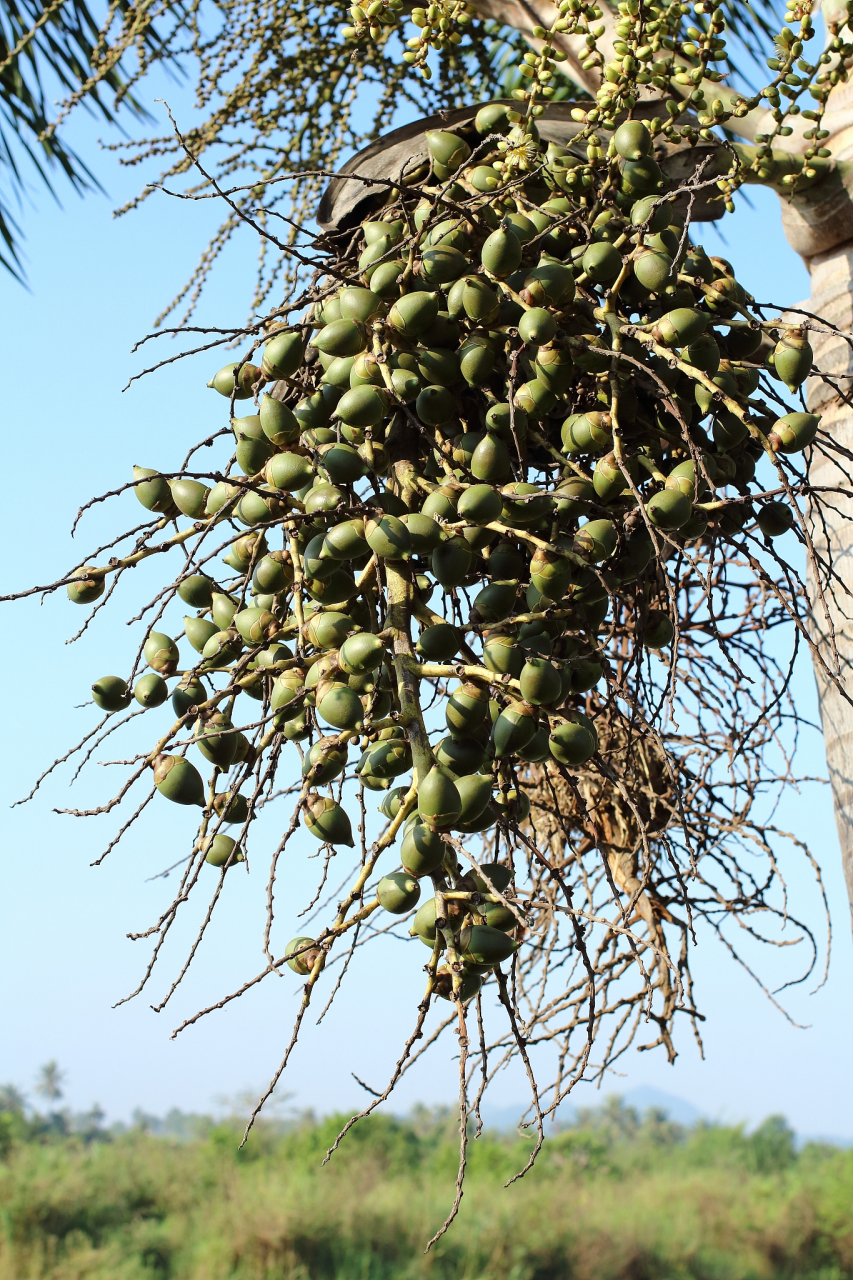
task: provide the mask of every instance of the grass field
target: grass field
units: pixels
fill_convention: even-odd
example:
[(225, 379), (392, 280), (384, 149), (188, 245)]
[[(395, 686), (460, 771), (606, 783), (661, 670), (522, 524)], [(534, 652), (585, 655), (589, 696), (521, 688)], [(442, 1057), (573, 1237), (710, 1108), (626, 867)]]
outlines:
[(550, 1138), (533, 1171), (507, 1190), (502, 1184), (527, 1159), (528, 1138), (488, 1133), (473, 1144), (467, 1187), (457, 1223), (427, 1256), (422, 1250), (450, 1205), (457, 1163), (453, 1120), (438, 1113), (418, 1112), (405, 1122), (379, 1116), (356, 1127), (329, 1166), (321, 1167), (322, 1157), (338, 1126), (334, 1119), (262, 1127), (239, 1154), (236, 1125), (196, 1121), (196, 1136), (181, 1140), (136, 1130), (106, 1133), (96, 1119), (76, 1134), (67, 1117), (27, 1117), (19, 1110), (0, 1111), (0, 1280), (273, 1280), (600, 1280), (753, 1279), (839, 1280), (853, 1276), (853, 1152), (812, 1144), (797, 1152), (785, 1121), (774, 1117), (749, 1137), (740, 1130), (707, 1125), (685, 1130), (652, 1112), (641, 1119), (614, 1100)]

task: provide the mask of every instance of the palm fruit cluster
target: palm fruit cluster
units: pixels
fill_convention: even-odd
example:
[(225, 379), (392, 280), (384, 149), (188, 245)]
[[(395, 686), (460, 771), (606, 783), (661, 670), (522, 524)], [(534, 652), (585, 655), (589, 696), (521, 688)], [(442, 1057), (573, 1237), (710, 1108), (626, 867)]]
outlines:
[[(685, 199), (664, 178), (645, 122), (628, 118), (613, 129), (600, 158), (540, 140), (536, 125), (497, 103), (482, 107), (471, 127), (427, 134), (431, 168), (426, 180), (376, 197), (360, 225), (321, 241), (328, 262), (309, 310), (292, 326), (271, 325), (249, 358), (223, 367), (208, 384), (230, 402), (233, 460), (219, 478), (136, 469), (136, 498), (197, 548), (172, 590), (187, 611), (180, 629), (159, 624), (143, 642), (147, 670), (134, 684), (106, 676), (93, 685), (93, 698), (105, 711), (170, 704), (178, 719), (149, 758), (157, 791), (177, 804), (204, 808), (197, 853), (224, 870), (240, 859), (262, 780), (301, 759), (300, 822), (329, 847), (356, 843), (342, 788), (350, 780), (375, 794), (386, 829), (363, 861), (363, 880), (377, 868), (376, 899), (364, 909), (411, 917), (411, 934), (432, 950), (432, 990), (465, 1001), (522, 942), (526, 921), (514, 896), (511, 855), (466, 867), (465, 842), (478, 835), (508, 849), (530, 829), (524, 771), (541, 764), (563, 778), (599, 759), (596, 721), (614, 697), (626, 697), (644, 654), (667, 664), (680, 627), (670, 567), (692, 547), (760, 549), (795, 523), (785, 475), (815, 437), (819, 419), (784, 404), (811, 371), (812, 355), (805, 329), (760, 319), (726, 259), (706, 253), (684, 222)], [(335, 930), (320, 939), (295, 938), (287, 951), (292, 970), (317, 976)], [(103, 593), (105, 571), (84, 565), (68, 588), (70, 599), (85, 604)]]

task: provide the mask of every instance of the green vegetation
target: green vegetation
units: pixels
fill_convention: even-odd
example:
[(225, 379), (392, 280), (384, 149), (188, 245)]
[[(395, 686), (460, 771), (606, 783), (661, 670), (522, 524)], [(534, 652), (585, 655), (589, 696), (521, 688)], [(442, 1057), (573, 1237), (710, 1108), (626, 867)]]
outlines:
[(772, 1117), (750, 1136), (741, 1129), (702, 1125), (686, 1130), (653, 1111), (641, 1118), (615, 1100), (581, 1116), (546, 1145), (533, 1172), (506, 1191), (501, 1184), (524, 1163), (530, 1139), (488, 1132), (472, 1145), (470, 1179), (455, 1227), (424, 1257), (423, 1246), (444, 1216), (457, 1160), (453, 1119), (446, 1113), (417, 1110), (406, 1121), (376, 1115), (353, 1130), (329, 1167), (321, 1159), (338, 1128), (337, 1118), (259, 1125), (244, 1152), (238, 1152), (238, 1125), (173, 1114), (163, 1128), (185, 1139), (154, 1136), (150, 1117), (130, 1131), (110, 1131), (61, 1113), (48, 1118), (27, 1114), (17, 1094), (3, 1095), (4, 1160), (0, 1165), (0, 1280), (136, 1280), (162, 1276), (185, 1280), (407, 1280), (428, 1276), (440, 1280), (592, 1280), (697, 1277), (709, 1280), (791, 1277), (836, 1280), (853, 1275), (853, 1152), (812, 1144), (797, 1152), (791, 1131), (781, 1117)]

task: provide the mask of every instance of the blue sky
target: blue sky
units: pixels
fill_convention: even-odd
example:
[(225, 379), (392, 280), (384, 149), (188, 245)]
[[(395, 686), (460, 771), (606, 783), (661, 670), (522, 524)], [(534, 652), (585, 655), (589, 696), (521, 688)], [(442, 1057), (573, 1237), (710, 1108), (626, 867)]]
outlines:
[[(193, 818), (162, 801), (100, 869), (88, 865), (111, 838), (113, 818), (82, 821), (54, 814), (53, 808), (102, 800), (116, 771), (95, 770), (69, 793), (66, 774), (27, 806), (8, 810), (0, 854), (1, 1078), (29, 1088), (39, 1063), (56, 1057), (67, 1072), (69, 1104), (80, 1109), (98, 1100), (111, 1117), (127, 1117), (135, 1106), (159, 1113), (174, 1105), (197, 1111), (266, 1082), (287, 1041), (300, 986), (287, 974), (172, 1041), (168, 1035), (182, 1017), (223, 994), (260, 967), (260, 918), (265, 880), (262, 858), (252, 876), (231, 873), (224, 910), (174, 1006), (156, 1015), (148, 998), (111, 1008), (138, 981), (145, 955), (125, 934), (146, 927), (170, 897), (174, 881), (146, 879), (181, 857)], [(75, 136), (109, 191), (82, 201), (65, 192), (61, 209), (40, 191), (25, 215), (30, 291), (6, 279), (0, 326), (5, 368), (7, 478), (3, 501), (4, 591), (54, 579), (85, 545), (100, 542), (138, 517), (132, 498), (97, 509), (72, 545), (67, 531), (82, 499), (126, 481), (134, 463), (167, 468), (179, 464), (187, 443), (221, 425), (221, 402), (203, 386), (221, 361), (195, 356), (121, 391), (150, 358), (129, 353), (191, 269), (217, 214), (211, 204), (191, 205), (156, 194), (141, 210), (116, 221), (110, 211), (139, 189), (142, 172), (120, 170), (113, 154), (97, 154), (95, 130), (83, 121)], [(685, 1027), (674, 1068), (659, 1054), (628, 1054), (604, 1091), (650, 1086), (682, 1096), (711, 1117), (756, 1122), (772, 1111), (784, 1111), (800, 1132), (853, 1136), (850, 928), (829, 794), (817, 784), (786, 798), (780, 821), (809, 842), (825, 876), (837, 935), (829, 981), (816, 996), (798, 989), (785, 993), (791, 1015), (808, 1030), (788, 1024), (718, 946), (702, 944), (693, 960), (705, 1014), (706, 1060), (701, 1061)], [(141, 568), (105, 621), (77, 645), (64, 644), (83, 616), (62, 600), (3, 607), (3, 799), (9, 803), (26, 792), (42, 767), (92, 722), (92, 708), (77, 709), (97, 675), (124, 668), (135, 640), (124, 622), (157, 574)], [(320, 1028), (310, 1027), (284, 1084), (295, 1105), (328, 1111), (363, 1099), (350, 1070), (376, 1086), (386, 1078), (413, 1019), (422, 980), (420, 966), (390, 942), (382, 952), (365, 953), (348, 991)], [(783, 240), (776, 196), (755, 190), (724, 228), (726, 244), (710, 229), (705, 247), (731, 258), (743, 283), (760, 299), (797, 301), (808, 296), (807, 272)], [(205, 322), (226, 326), (244, 320), (256, 253), (249, 238), (228, 251), (201, 310)], [(438, 1056), (405, 1080), (396, 1106), (453, 1100), (455, 1068)], [(313, 841), (299, 837), (288, 854), (279, 911), (295, 920), (315, 872)], [(820, 924), (808, 877), (791, 868), (791, 897)], [(511, 1072), (497, 1081), (492, 1100), (505, 1107), (524, 1097), (523, 1082)], [(813, 733), (803, 747), (800, 772), (819, 776), (825, 769), (819, 737)], [(814, 712), (812, 671), (805, 662), (797, 674), (797, 697)], [(170, 87), (165, 94), (180, 116), (189, 110), (183, 95)], [(176, 964), (188, 936), (182, 933), (167, 957)], [(159, 339), (158, 350), (171, 355), (170, 339)], [(151, 997), (163, 994), (163, 978), (153, 983)]]

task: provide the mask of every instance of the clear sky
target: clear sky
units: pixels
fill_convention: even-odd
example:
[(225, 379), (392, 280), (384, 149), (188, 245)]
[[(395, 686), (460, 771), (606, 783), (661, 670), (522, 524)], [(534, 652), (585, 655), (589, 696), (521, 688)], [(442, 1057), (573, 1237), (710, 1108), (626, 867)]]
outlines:
[[(265, 880), (262, 856), (252, 876), (231, 872), (223, 910), (184, 988), (159, 1016), (149, 1008), (164, 992), (165, 974), (152, 982), (151, 995), (114, 1010), (111, 1005), (137, 984), (147, 944), (126, 940), (127, 933), (148, 926), (171, 896), (174, 880), (147, 879), (182, 856), (193, 817), (157, 798), (137, 831), (98, 869), (89, 867), (116, 828), (114, 817), (85, 821), (55, 814), (52, 809), (100, 802), (119, 771), (95, 768), (69, 792), (67, 771), (27, 806), (7, 810), (0, 853), (3, 871), (0, 905), (0, 1078), (30, 1088), (38, 1064), (56, 1057), (68, 1074), (68, 1104), (81, 1109), (98, 1100), (112, 1118), (127, 1117), (136, 1105), (160, 1114), (172, 1105), (196, 1110), (265, 1083), (287, 1041), (300, 986), (289, 972), (172, 1041), (168, 1035), (182, 1017), (232, 988), (260, 967), (260, 920)], [(5, 279), (0, 328), (5, 369), (6, 477), (2, 507), (5, 591), (55, 579), (80, 551), (134, 522), (140, 511), (131, 497), (96, 510), (72, 545), (68, 529), (81, 500), (128, 480), (132, 465), (177, 466), (188, 442), (221, 425), (222, 403), (203, 385), (222, 361), (213, 356), (184, 360), (122, 392), (129, 376), (152, 361), (129, 352), (187, 275), (217, 215), (210, 204), (193, 206), (156, 194), (138, 213), (113, 221), (110, 210), (139, 189), (142, 173), (120, 171), (113, 155), (97, 155), (94, 130), (84, 124), (77, 137), (110, 193), (81, 201), (66, 192), (60, 209), (43, 192), (25, 213), (30, 292)], [(646, 1084), (680, 1095), (713, 1117), (756, 1122), (771, 1112), (785, 1112), (800, 1132), (853, 1136), (850, 926), (828, 791), (815, 784), (785, 800), (781, 822), (808, 840), (825, 876), (837, 935), (829, 981), (815, 996), (811, 985), (782, 995), (800, 1030), (774, 1009), (720, 947), (704, 938), (693, 961), (704, 1011), (705, 1060), (701, 1061), (685, 1027), (678, 1062), (669, 1068), (660, 1053), (628, 1055), (604, 1088), (622, 1090)], [(9, 803), (26, 792), (41, 769), (93, 722), (93, 708), (78, 709), (98, 675), (125, 669), (136, 640), (124, 623), (157, 575), (144, 568), (120, 592), (110, 615), (77, 645), (64, 644), (85, 615), (61, 600), (5, 606), (2, 615), (2, 796)], [(422, 983), (421, 956), (390, 942), (366, 953), (330, 1017), (308, 1031), (284, 1084), (296, 1105), (327, 1111), (364, 1099), (349, 1070), (376, 1086), (384, 1082), (411, 1023)], [(741, 280), (758, 298), (795, 302), (808, 296), (808, 275), (783, 239), (775, 195), (755, 191), (725, 227), (726, 244), (711, 230), (705, 246), (732, 259)], [(200, 315), (224, 327), (244, 319), (250, 294), (255, 248), (248, 239), (227, 254)], [(316, 869), (314, 841), (301, 836), (291, 846), (279, 910), (295, 924)], [(452, 1101), (454, 1068), (440, 1055), (407, 1078), (396, 1105)], [(791, 864), (791, 900), (820, 925), (819, 908), (806, 876)], [(803, 747), (800, 772), (819, 776), (825, 769), (819, 737), (813, 733)], [(524, 1097), (523, 1082), (511, 1073), (496, 1083), (493, 1101), (506, 1106)], [(814, 712), (814, 684), (807, 663), (797, 673), (798, 699)], [(170, 975), (189, 936), (182, 933), (167, 956)], [(170, 103), (186, 111), (182, 94), (166, 90)], [(770, 975), (788, 975), (781, 963), (770, 962)], [(159, 339), (156, 349), (171, 355), (170, 339)], [(272, 844), (277, 822), (265, 825)]]

